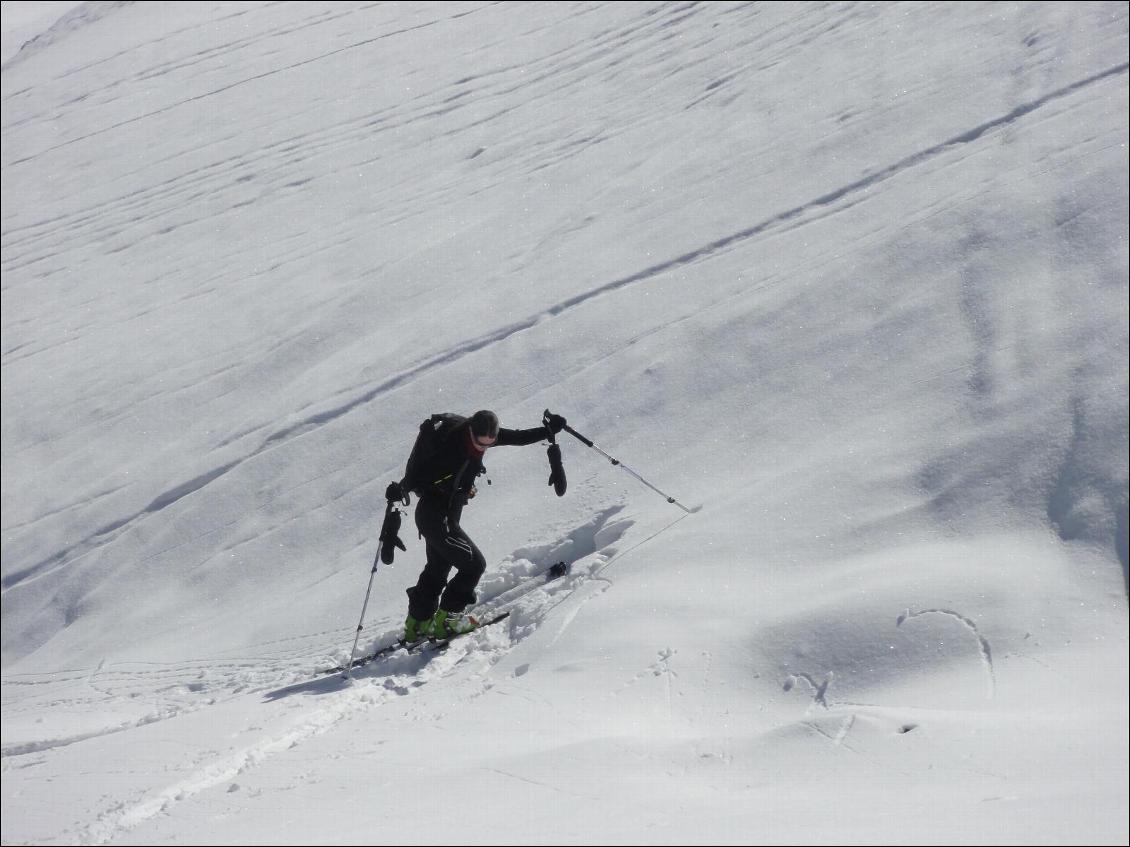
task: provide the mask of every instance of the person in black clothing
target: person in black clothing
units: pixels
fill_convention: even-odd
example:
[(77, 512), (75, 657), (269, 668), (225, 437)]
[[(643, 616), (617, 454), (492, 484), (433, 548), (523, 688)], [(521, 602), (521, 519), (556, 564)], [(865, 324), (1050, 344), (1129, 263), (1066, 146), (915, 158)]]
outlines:
[[(532, 429), (512, 430), (500, 427), (498, 417), (492, 411), (482, 410), (445, 432), (434, 453), (410, 471), (401, 482), (390, 484), (387, 494), (390, 500), (402, 499), (404, 492), (414, 491), (420, 494), (414, 520), (426, 544), (426, 564), (416, 584), (407, 590), (409, 605), (404, 640), (411, 641), (427, 636), (440, 638), (469, 631), (479, 625), (475, 619), (461, 613), (476, 601), (475, 589), (487, 566), (484, 556), (462, 528), (460, 521), (463, 508), (476, 493), (475, 480), (484, 472), (483, 460), (486, 450), (498, 446), (523, 446), (533, 444), (561, 431), (567, 421), (561, 416), (549, 415), (544, 425)], [(449, 580), (453, 568), (457, 573)]]

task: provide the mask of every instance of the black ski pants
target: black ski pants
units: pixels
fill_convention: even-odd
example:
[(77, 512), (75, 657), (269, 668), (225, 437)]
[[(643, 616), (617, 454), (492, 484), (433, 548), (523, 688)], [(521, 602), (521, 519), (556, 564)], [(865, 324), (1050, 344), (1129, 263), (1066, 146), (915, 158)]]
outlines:
[[(433, 616), (438, 608), (453, 612), (460, 612), (476, 602), (475, 589), (485, 570), (486, 562), (483, 555), (459, 525), (463, 504), (457, 504), (449, 510), (447, 497), (426, 495), (419, 499), (415, 514), (415, 523), (426, 543), (427, 561), (416, 585), (408, 589), (409, 605), (408, 613), (418, 620), (425, 620)], [(456, 575), (448, 581), (452, 569), (456, 570)]]

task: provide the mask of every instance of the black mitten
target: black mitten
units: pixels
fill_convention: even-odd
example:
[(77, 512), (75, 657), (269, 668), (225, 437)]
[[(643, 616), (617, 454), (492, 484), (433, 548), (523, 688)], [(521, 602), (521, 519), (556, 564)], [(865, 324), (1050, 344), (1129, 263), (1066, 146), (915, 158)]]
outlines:
[(387, 508), (380, 536), (380, 553), (381, 561), (387, 564), (393, 563), (396, 548), (406, 552), (406, 547), (399, 537), (399, 533), (401, 522), (401, 513), (393, 507), (390, 501)]
[(562, 496), (566, 493), (567, 483), (565, 471), (563, 467), (561, 450), (559, 445), (555, 443), (549, 446), (547, 452), (551, 468), (551, 474), (549, 478), (548, 484), (553, 486), (558, 497)]

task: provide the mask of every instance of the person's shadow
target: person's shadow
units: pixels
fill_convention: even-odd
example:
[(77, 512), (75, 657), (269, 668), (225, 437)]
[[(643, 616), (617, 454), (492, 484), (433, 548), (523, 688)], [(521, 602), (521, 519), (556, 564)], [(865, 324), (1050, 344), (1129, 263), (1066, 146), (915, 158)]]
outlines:
[(339, 692), (348, 688), (353, 680), (364, 679), (389, 678), (386, 684), (395, 676), (413, 675), (423, 668), (438, 651), (426, 649), (411, 653), (394, 653), (393, 655), (353, 669), (348, 680), (344, 671), (329, 673), (313, 679), (293, 684), (265, 693), (263, 698), (270, 703), (294, 695), (324, 695)]
[(265, 693), (264, 699), (269, 702), (274, 701), (297, 694), (322, 695), (337, 692), (349, 687), (351, 680), (345, 678), (343, 671), (315, 679), (291, 685)]

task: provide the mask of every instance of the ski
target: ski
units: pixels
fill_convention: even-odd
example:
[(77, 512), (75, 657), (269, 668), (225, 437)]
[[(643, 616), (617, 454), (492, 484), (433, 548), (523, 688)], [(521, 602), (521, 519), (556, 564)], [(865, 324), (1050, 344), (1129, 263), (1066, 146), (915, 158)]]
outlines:
[[(364, 666), (377, 659), (390, 654), (408, 645), (403, 640), (397, 640), (376, 650), (373, 652), (360, 657), (355, 658), (350, 665), (350, 669), (355, 669)], [(346, 669), (345, 665), (340, 665), (330, 668), (324, 668), (317, 671), (318, 675), (327, 675), (335, 673), (344, 673)], [(420, 642), (413, 642), (413, 647)]]
[[(538, 585), (551, 581), (565, 575), (570, 569), (569, 563), (562, 561), (554, 564), (541, 573), (524, 580), (517, 585), (500, 593), (488, 601), (495, 604), (508, 603), (519, 598)], [(451, 638), (434, 641), (424, 638), (410, 643), (398, 639), (365, 655), (355, 658), (349, 666), (350, 671), (367, 665), (376, 660), (396, 652), (401, 649), (411, 652), (426, 644), (436, 645), (439, 650), (447, 646)], [(346, 672), (346, 666), (342, 664), (334, 667), (320, 669), (315, 672), (320, 676)], [(510, 612), (505, 612), (490, 619), (475, 629), (496, 623), (506, 618)]]

